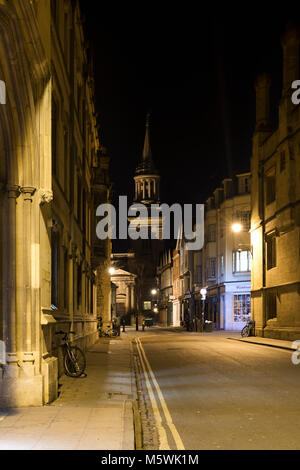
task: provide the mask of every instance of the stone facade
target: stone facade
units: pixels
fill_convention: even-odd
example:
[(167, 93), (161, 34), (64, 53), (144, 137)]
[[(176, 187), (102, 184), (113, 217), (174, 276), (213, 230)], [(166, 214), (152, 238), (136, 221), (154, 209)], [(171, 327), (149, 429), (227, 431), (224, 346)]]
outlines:
[(271, 78), (266, 74), (259, 76), (256, 82), (256, 126), (253, 138), (253, 150), (251, 162), (252, 182), (252, 205), (251, 240), (253, 253), (252, 276), (252, 305), (253, 315), (256, 325), (256, 335), (289, 340), (299, 339), (300, 331), (300, 204), (300, 121), (299, 106), (295, 106), (291, 100), (292, 91), (291, 86), (293, 81), (299, 79), (299, 31), (289, 27), (282, 38), (283, 58), (283, 86), (279, 109), (278, 127), (274, 130), (270, 122), (270, 94)]
[(0, 299), (1, 337), (6, 347), (6, 359), (0, 367), (0, 406), (38, 406), (52, 401), (57, 397), (58, 375), (61, 371), (61, 352), (55, 330), (76, 331), (72, 339), (83, 347), (95, 341), (97, 336), (95, 266), (92, 265), (92, 225), (94, 206), (92, 184), (94, 169), (99, 166), (99, 141), (93, 102), (93, 81), (88, 52), (84, 47), (84, 38), (78, 2), (69, 1), (12, 0), (0, 2), (1, 51), (0, 56), (0, 78), (6, 83), (7, 103), (0, 106), (0, 144), (2, 157), (0, 163), (0, 250), (0, 280), (1, 284)]

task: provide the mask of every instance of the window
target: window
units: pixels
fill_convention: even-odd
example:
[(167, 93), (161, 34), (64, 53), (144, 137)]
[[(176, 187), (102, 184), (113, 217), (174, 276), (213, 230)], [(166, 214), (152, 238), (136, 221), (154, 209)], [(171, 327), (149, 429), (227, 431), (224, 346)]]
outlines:
[(64, 191), (67, 199), (69, 199), (69, 192), (68, 179), (69, 163), (68, 165), (69, 160), (68, 147), (69, 149), (68, 134), (67, 130), (65, 130), (64, 137)]
[(250, 191), (250, 181), (249, 177), (240, 177), (238, 181), (238, 193), (240, 194), (249, 193)]
[(224, 255), (221, 255), (220, 258), (220, 271), (221, 275), (224, 275)]
[(79, 308), (81, 304), (82, 294), (82, 265), (80, 264), (78, 265), (77, 266), (77, 308)]
[(197, 265), (196, 268), (196, 283), (201, 285), (202, 283), (202, 267), (201, 265)]
[(234, 322), (246, 322), (250, 320), (251, 318), (251, 298), (250, 294), (243, 294), (239, 295), (234, 295)]
[(210, 224), (208, 227), (208, 242), (215, 242), (216, 240), (216, 224)]
[(267, 205), (273, 203), (271, 202), (275, 201), (276, 195), (276, 180), (275, 175), (269, 175), (271, 176), (266, 176), (266, 203)]
[(233, 273), (237, 273), (250, 272), (251, 270), (251, 254), (250, 250), (245, 250), (243, 251), (239, 251), (233, 252)]
[(267, 294), (266, 301), (266, 319), (269, 320), (273, 318), (276, 318), (277, 314), (277, 304), (276, 293), (271, 293), (271, 292)]
[(78, 177), (77, 184), (77, 217), (79, 225), (79, 226), (81, 225), (82, 215), (82, 193), (81, 182), (79, 178)]
[(59, 263), (60, 259), (59, 254), (59, 234), (55, 225), (52, 230), (51, 237), (51, 303), (53, 308), (58, 309), (59, 307)]
[(215, 278), (216, 276), (216, 258), (209, 258), (207, 261), (207, 277), (210, 278)]
[(242, 225), (244, 233), (245, 232), (249, 232), (251, 225), (251, 213), (248, 209), (247, 211), (237, 211), (236, 214), (235, 220), (237, 221), (239, 220), (241, 225)]
[(283, 150), (280, 154), (280, 172), (284, 171), (286, 167), (286, 158), (285, 153)]
[(65, 249), (64, 254), (64, 309), (68, 309), (68, 290), (69, 272), (69, 260), (68, 253), (67, 249)]
[(152, 301), (144, 301), (143, 304), (143, 309), (146, 310), (151, 310), (152, 307), (151, 302)]
[(58, 107), (55, 100), (52, 97), (52, 150), (52, 171), (54, 175), (57, 175), (57, 137), (58, 117)]
[(267, 237), (266, 243), (267, 245), (267, 269), (269, 270), (275, 267), (276, 267), (276, 238), (275, 234), (272, 235)]

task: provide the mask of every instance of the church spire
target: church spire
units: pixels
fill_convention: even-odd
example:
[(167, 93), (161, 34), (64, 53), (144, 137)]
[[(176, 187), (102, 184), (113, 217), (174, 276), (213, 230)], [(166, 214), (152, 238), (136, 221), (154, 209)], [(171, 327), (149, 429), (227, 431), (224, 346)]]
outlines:
[(150, 113), (148, 113), (146, 119), (146, 129), (144, 145), (143, 152), (143, 160), (150, 160), (152, 159), (152, 155), (150, 143)]

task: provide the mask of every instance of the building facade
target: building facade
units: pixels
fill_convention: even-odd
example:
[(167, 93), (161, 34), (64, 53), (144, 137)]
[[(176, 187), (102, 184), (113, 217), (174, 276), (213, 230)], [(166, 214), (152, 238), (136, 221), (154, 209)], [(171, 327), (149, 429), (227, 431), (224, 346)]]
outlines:
[(252, 274), (252, 306), (256, 335), (289, 340), (298, 339), (300, 332), (300, 187), (300, 116), (299, 106), (292, 103), (291, 96), (293, 91), (291, 87), (294, 80), (299, 80), (299, 31), (290, 26), (282, 38), (283, 60), (283, 87), (279, 106), (278, 127), (272, 129), (270, 115), (270, 96), (271, 78), (265, 73), (256, 80), (256, 126), (253, 138), (253, 150), (251, 162), (252, 182), (252, 204), (251, 237), (253, 255)]
[(173, 249), (173, 266), (172, 275), (173, 297), (173, 309), (172, 307), (173, 313), (173, 326), (177, 327), (181, 325), (181, 307), (180, 298), (181, 294), (180, 271), (180, 253), (177, 249)]
[(0, 4), (0, 27), (1, 31), (0, 78), (6, 83), (7, 101), (0, 108), (0, 142), (1, 150), (0, 177), (0, 240), (1, 286), (0, 297), (1, 339), (6, 351), (0, 374), (0, 406), (38, 406), (53, 401), (57, 396), (58, 378), (61, 368), (61, 351), (55, 330), (76, 331), (71, 339), (84, 347), (94, 342), (97, 336), (96, 267), (92, 261), (94, 200), (92, 188), (94, 169), (100, 165), (98, 131), (95, 117), (92, 69), (88, 50), (84, 46), (84, 37), (78, 2), (35, 0), (31, 2), (14, 0)]
[(162, 326), (175, 326), (176, 321), (173, 317), (173, 270), (172, 251), (168, 250), (162, 254), (159, 265), (157, 270), (159, 291), (159, 300), (158, 304), (159, 322)]
[(124, 318), (127, 324), (134, 323), (134, 318), (136, 310), (136, 298), (135, 287), (136, 275), (122, 269), (116, 269), (111, 276), (111, 281), (115, 284), (116, 288), (116, 316), (122, 319)]
[[(252, 259), (250, 237), (250, 219), (251, 213), (250, 190), (250, 173), (245, 173), (223, 180), (221, 188), (217, 188), (211, 197), (206, 201), (205, 220), (205, 243), (201, 254), (194, 266), (197, 271), (193, 277), (197, 279), (196, 286), (199, 292), (199, 280), (202, 284), (202, 288), (206, 288), (207, 292), (205, 307), (205, 320), (213, 323), (215, 329), (222, 329), (232, 331), (239, 331), (251, 317), (251, 303), (250, 299), (251, 281), (251, 265)], [(201, 302), (201, 298), (198, 293), (196, 301)]]

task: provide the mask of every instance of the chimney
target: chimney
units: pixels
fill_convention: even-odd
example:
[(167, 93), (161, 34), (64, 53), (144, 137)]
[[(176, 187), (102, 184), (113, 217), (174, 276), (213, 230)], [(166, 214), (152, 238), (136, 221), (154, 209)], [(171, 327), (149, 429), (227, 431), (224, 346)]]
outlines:
[(263, 73), (257, 77), (255, 84), (256, 96), (256, 124), (255, 131), (269, 130), (271, 126), (270, 123), (270, 95), (271, 79), (269, 74)]
[(288, 24), (286, 28), (286, 31), (282, 37), (281, 42), (283, 50), (283, 85), (282, 96), (284, 96), (289, 92), (291, 92), (291, 86), (293, 81), (300, 79), (299, 74), (299, 41), (300, 37), (298, 29), (292, 25)]

